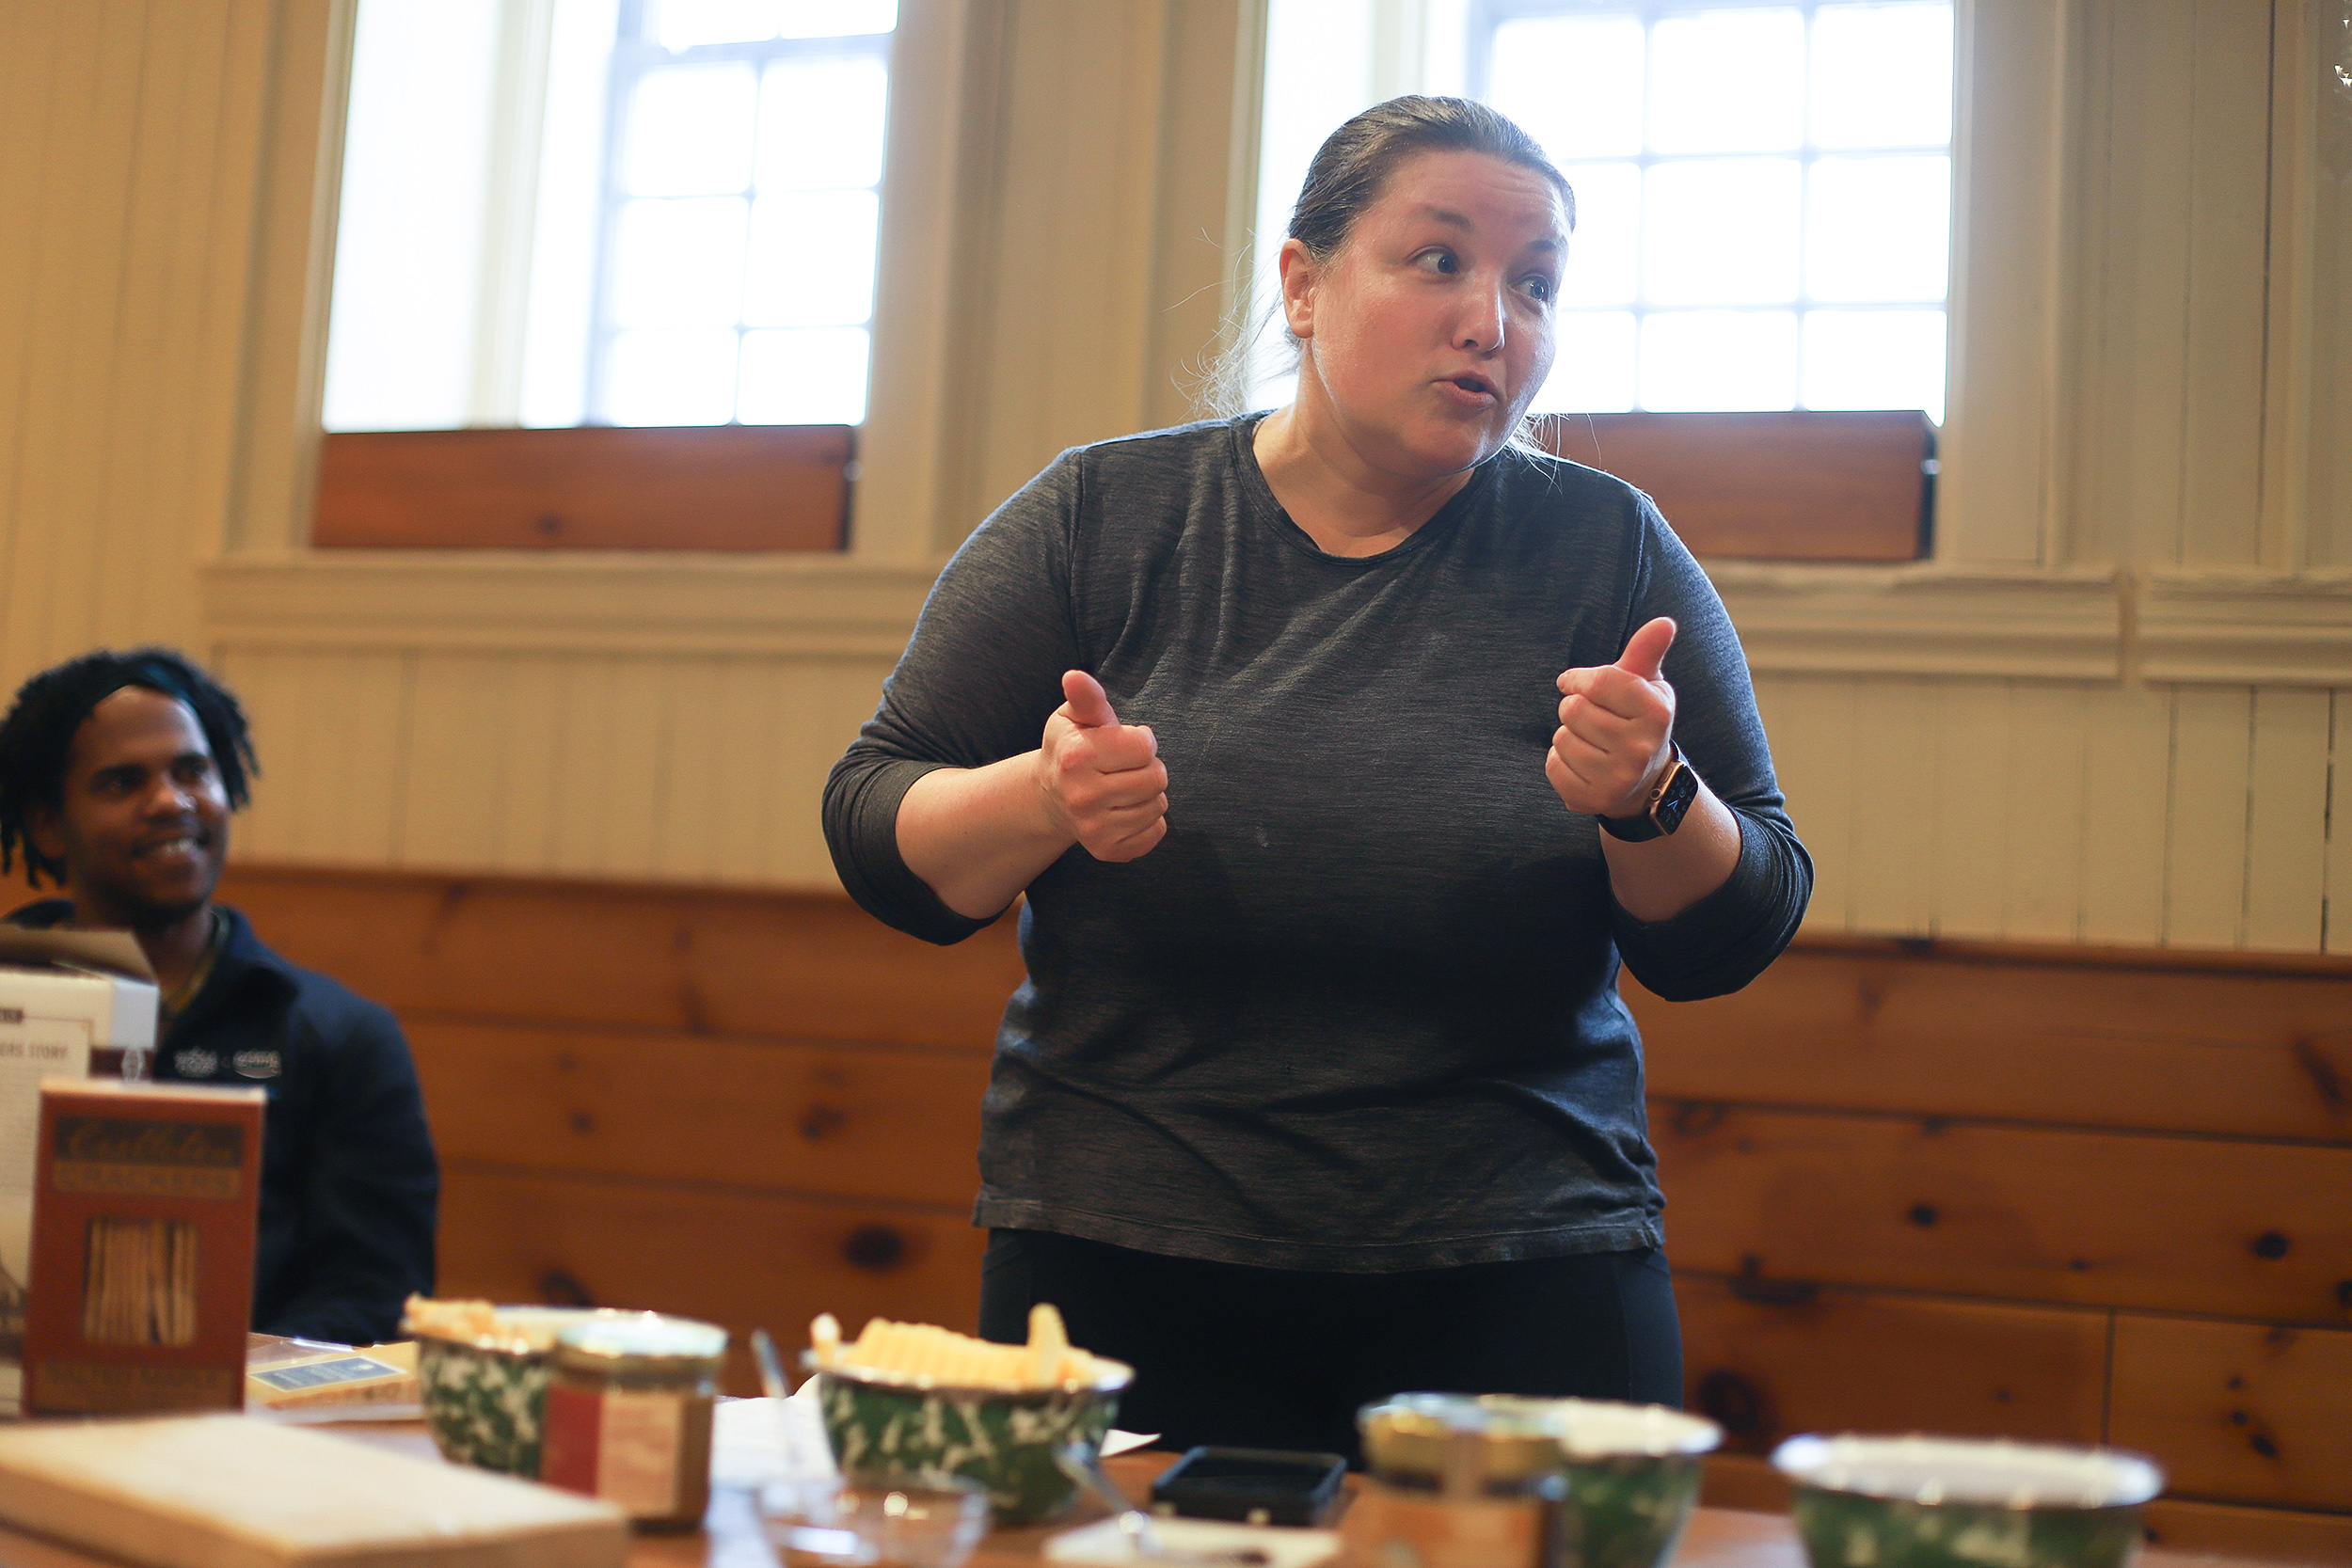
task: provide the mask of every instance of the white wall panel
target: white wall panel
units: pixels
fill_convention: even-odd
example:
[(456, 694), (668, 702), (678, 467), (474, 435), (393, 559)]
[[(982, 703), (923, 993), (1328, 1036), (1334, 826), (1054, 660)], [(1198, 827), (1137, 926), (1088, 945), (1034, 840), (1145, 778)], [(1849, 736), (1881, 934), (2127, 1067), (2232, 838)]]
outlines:
[(2322, 852), (2326, 872), (2324, 914), (2326, 950), (2331, 953), (2352, 952), (2352, 690), (2331, 692), (2329, 804), (2330, 839)]
[(236, 832), (242, 853), (251, 859), (399, 865), (407, 768), (410, 659), (405, 654), (308, 649), (228, 650), (213, 660), (241, 698), (250, 719), (262, 772), (253, 786), (253, 805)]
[(2076, 941), (2081, 919), (2083, 829), (2086, 821), (2087, 695), (2082, 689), (2020, 682), (2009, 690), (2009, 755), (1997, 783), (2000, 809), (2007, 821), (2002, 883), (2006, 896), (2001, 935), (2013, 940)]
[(546, 781), (532, 774), (517, 778), (506, 765), (518, 737), (510, 718), (518, 660), (512, 656), (421, 654), (414, 657), (403, 810), (403, 864), (432, 868), (493, 867), (508, 863), (503, 832), (512, 802), (527, 793), (543, 793)]
[(1941, 774), (1927, 761), (1937, 753), (1937, 684), (1916, 678), (1858, 682), (1853, 696), (1855, 744), (1850, 816), (1850, 846), (1856, 871), (1850, 883), (1848, 920), (1851, 927), (1888, 934), (1928, 936), (1933, 931), (1936, 908), (1934, 834), (1930, 826), (1947, 807)]
[(1922, 758), (1935, 774), (1930, 789), (1936, 803), (1931, 824), (1935, 895), (1934, 936), (1991, 940), (2001, 935), (2006, 910), (2004, 875), (2012, 823), (2007, 806), (2006, 773), (2011, 764), (2007, 686), (1998, 682), (1939, 682), (1933, 700), (1936, 726), (1933, 746)]
[(2246, 947), (2308, 953), (2321, 947), (2326, 889), (2331, 693), (2320, 691), (2260, 689), (2254, 695), (2246, 863)]
[(2234, 949), (2243, 942), (2246, 901), (2246, 830), (2249, 801), (2252, 695), (2250, 689), (2182, 689), (2174, 698), (2167, 876), (2166, 942), (2176, 944)]
[(2091, 689), (2085, 722), (2085, 784), (2079, 819), (2083, 873), (2080, 941), (2146, 946), (2163, 941), (2171, 752), (2171, 692), (2166, 689), (2129, 688)]

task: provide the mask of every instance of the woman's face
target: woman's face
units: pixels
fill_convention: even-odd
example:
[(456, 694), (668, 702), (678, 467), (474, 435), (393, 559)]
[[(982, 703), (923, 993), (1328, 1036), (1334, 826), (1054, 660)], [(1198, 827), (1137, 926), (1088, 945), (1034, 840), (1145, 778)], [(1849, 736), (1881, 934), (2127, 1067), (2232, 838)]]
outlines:
[(1403, 479), (1425, 479), (1466, 469), (1498, 450), (1515, 430), (1551, 366), (1555, 346), (1554, 302), (1568, 239), (1562, 202), (1551, 182), (1532, 170), (1481, 152), (1421, 153), (1398, 167), (1327, 265), (1317, 266), (1296, 240), (1286, 243), (1281, 261), (1286, 317), (1303, 346), (1298, 413), (1314, 429), (1331, 432), (1369, 468)]

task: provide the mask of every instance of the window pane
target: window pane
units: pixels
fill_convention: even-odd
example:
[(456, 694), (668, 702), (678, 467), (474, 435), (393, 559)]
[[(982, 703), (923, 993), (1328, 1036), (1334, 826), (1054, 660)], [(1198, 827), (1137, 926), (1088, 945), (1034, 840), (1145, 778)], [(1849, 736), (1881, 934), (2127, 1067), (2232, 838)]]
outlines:
[(761, 190), (859, 187), (875, 185), (881, 178), (883, 147), (886, 75), (882, 62), (869, 57), (854, 60), (784, 62), (770, 66), (761, 89), (756, 182)]
[(1793, 405), (1796, 388), (1796, 320), (1790, 311), (1716, 311), (1656, 312), (1643, 321), (1641, 335), (1641, 404), (1646, 408), (1658, 410), (1722, 410), (1787, 408)]
[(615, 239), (612, 319), (623, 327), (734, 325), (742, 289), (745, 236), (745, 204), (740, 198), (692, 198), (631, 202), (622, 212)]
[(1949, 166), (1947, 158), (1823, 158), (1811, 169), (1807, 233), (1807, 293), (1815, 299), (1847, 301), (1939, 301), (1947, 292), (1948, 261)]
[(784, 0), (782, 36), (795, 39), (837, 37), (891, 32), (896, 26), (898, 0)]
[(1921, 408), (1940, 423), (1943, 418), (1946, 362), (1946, 319), (1943, 311), (1818, 311), (1808, 313), (1804, 325), (1804, 402), (1810, 408)]
[(1798, 289), (1800, 166), (1793, 159), (1740, 159), (1654, 165), (1648, 174), (1642, 272), (1648, 299), (1661, 304), (1763, 303), (1793, 300)]
[(1660, 21), (1655, 27), (1649, 136), (1652, 150), (1673, 153), (1793, 149), (1799, 145), (1804, 125), (1804, 21), (1797, 9), (1777, 8), (1708, 12)]
[(754, 108), (754, 79), (749, 65), (727, 64), (659, 70), (644, 77), (635, 93), (628, 128), (627, 189), (636, 195), (691, 195), (739, 192), (749, 183)]
[(1556, 161), (1629, 155), (1641, 151), (1644, 38), (1638, 18), (1545, 18), (1504, 22), (1496, 28), (1488, 102), (1534, 134)]
[(738, 417), (744, 423), (862, 423), (866, 409), (869, 335), (859, 327), (807, 330), (751, 332), (744, 334), (740, 403)]
[(1581, 306), (1631, 303), (1637, 292), (1640, 231), (1641, 172), (1635, 164), (1587, 165), (1565, 170), (1576, 197), (1577, 221), (1562, 279), (1562, 300)]
[(758, 198), (753, 209), (744, 320), (749, 325), (806, 326), (861, 324), (870, 316), (879, 201), (871, 192), (857, 191), (775, 195)]
[(1628, 410), (1633, 405), (1635, 389), (1635, 326), (1630, 312), (1566, 312), (1558, 317), (1558, 352), (1551, 373), (1532, 405), (1536, 412), (1597, 412)]
[(726, 423), (732, 409), (737, 335), (730, 329), (704, 330), (623, 332), (614, 339), (606, 375), (608, 419), (624, 425)]
[(1812, 136), (1823, 148), (1939, 145), (1950, 140), (1952, 87), (1952, 27), (1950, 7), (1943, 4), (1897, 4), (1889, 5), (1824, 5), (1817, 14), (1813, 37)]
[(780, 24), (780, 0), (655, 0), (652, 33), (664, 49), (675, 51), (705, 44), (762, 40), (776, 37)]

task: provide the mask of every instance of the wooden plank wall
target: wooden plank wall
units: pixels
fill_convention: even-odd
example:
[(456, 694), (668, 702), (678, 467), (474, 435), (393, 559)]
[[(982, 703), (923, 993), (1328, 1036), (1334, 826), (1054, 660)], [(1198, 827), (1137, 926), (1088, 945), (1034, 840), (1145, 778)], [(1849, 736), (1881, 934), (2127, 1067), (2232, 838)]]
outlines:
[[(2167, 1544), (2352, 1560), (2352, 968), (2329, 959), (2175, 959), (2097, 950), (1812, 940), (1738, 996), (1677, 1007), (1632, 992), (1648, 1040), (1651, 1104), (1684, 1319), (1689, 1399), (1733, 1433), (1710, 1482), (1721, 1500), (1771, 1505), (1778, 1495), (1759, 1457), (1782, 1435), (1807, 1429), (1926, 1430), (2136, 1446), (2164, 1461), (2174, 1489), (2152, 1518)], [(896, 936), (833, 896), (245, 866), (228, 889), (271, 941), (392, 1006), (411, 1032), (448, 1174), (442, 1242), (445, 1291), (653, 1307), (792, 1333), (817, 1310), (971, 1323), (980, 1237), (967, 1226), (978, 1104), (998, 1009), (1021, 973), (1009, 922), (947, 950)]]

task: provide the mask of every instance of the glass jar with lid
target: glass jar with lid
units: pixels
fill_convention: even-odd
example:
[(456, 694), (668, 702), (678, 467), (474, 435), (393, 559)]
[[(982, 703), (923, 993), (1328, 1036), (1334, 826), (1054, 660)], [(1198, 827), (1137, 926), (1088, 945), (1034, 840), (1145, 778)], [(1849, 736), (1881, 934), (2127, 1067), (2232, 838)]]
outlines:
[(599, 1315), (559, 1335), (547, 1398), (541, 1478), (546, 1482), (610, 1500), (623, 1507), (634, 1523), (648, 1528), (691, 1528), (700, 1524), (707, 1503), (713, 1407), (728, 1334), (718, 1325), (649, 1312)]
[(1565, 1495), (1561, 1449), (1548, 1424), (1536, 1414), (1498, 1401), (1465, 1395), (1406, 1393), (1367, 1407), (1358, 1416), (1370, 1476), (1341, 1525), (1345, 1557), (1359, 1568), (1558, 1568), (1562, 1560), (1561, 1504)]

